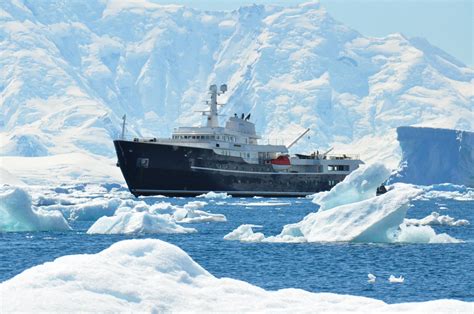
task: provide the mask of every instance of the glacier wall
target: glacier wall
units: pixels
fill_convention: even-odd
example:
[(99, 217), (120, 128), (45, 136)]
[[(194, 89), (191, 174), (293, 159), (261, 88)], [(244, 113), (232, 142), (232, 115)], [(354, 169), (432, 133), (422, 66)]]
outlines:
[(416, 125), (473, 130), (472, 108), (474, 96), (474, 70), (422, 39), (393, 34), (383, 38), (367, 37), (334, 20), (319, 3), (309, 3), (287, 8), (255, 5), (225, 12), (201, 11), (177, 5), (160, 5), (146, 1), (58, 1), (5, 0), (0, 2), (0, 154), (11, 156), (45, 156), (74, 152), (85, 152), (110, 157), (114, 155), (111, 139), (120, 135), (120, 116), (128, 115), (128, 136), (168, 136), (175, 126), (199, 124), (201, 117), (193, 111), (203, 109), (207, 86), (212, 83), (228, 83), (229, 91), (221, 101), (228, 104), (221, 109), (223, 115), (250, 111), (259, 131), (267, 139), (279, 139), (289, 142), (303, 129), (311, 128), (310, 134), (299, 142), (293, 149), (310, 151), (334, 146), (336, 150), (361, 154), (365, 161), (384, 159), (396, 166), (400, 156), (394, 128), (403, 125)]
[(403, 182), (421, 185), (430, 185), (444, 183), (450, 183), (474, 187), (474, 133), (466, 131), (430, 128), (408, 127), (401, 127), (397, 129), (398, 139), (402, 152), (402, 161), (398, 170), (390, 179), (391, 182)]

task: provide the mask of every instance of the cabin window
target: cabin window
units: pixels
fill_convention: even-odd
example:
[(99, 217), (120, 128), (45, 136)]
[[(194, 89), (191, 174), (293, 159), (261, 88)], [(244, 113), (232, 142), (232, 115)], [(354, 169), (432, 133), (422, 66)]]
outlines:
[(349, 165), (328, 165), (328, 171), (349, 171)]

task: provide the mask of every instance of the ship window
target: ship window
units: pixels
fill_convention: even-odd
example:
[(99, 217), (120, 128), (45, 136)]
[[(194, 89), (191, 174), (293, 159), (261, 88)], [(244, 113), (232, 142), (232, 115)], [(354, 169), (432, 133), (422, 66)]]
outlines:
[(193, 136), (192, 135), (192, 139), (195, 139), (197, 137)]
[(349, 165), (328, 165), (328, 171), (349, 171)]

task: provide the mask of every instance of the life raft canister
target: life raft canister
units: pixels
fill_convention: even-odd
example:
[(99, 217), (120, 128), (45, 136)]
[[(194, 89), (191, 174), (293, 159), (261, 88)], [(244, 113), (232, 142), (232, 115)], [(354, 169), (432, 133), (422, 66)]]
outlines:
[(277, 170), (285, 170), (289, 168), (290, 168), (291, 165), (289, 157), (286, 155), (281, 155), (276, 158), (271, 160), (271, 163), (274, 169)]

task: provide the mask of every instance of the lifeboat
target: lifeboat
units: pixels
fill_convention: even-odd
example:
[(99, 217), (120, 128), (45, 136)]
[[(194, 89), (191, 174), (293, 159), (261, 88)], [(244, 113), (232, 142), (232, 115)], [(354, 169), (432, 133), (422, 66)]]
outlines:
[(274, 159), (273, 159), (270, 161), (274, 169), (279, 171), (284, 170), (285, 170), (291, 167), (291, 165), (290, 160), (288, 155), (281, 155)]

